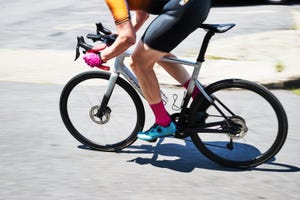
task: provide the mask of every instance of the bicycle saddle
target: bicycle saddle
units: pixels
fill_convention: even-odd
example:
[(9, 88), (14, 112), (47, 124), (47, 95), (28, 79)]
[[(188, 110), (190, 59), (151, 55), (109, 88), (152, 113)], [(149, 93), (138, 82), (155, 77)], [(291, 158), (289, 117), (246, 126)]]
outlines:
[(227, 24), (203, 24), (199, 27), (209, 31), (213, 31), (215, 33), (223, 33), (229, 30), (235, 26), (235, 24), (231, 23)]

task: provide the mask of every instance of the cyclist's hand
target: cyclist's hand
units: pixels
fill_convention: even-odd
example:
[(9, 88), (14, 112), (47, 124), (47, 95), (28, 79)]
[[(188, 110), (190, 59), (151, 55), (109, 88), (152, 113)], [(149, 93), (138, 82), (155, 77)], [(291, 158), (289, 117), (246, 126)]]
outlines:
[(91, 67), (95, 67), (100, 66), (105, 62), (101, 59), (101, 54), (99, 53), (87, 52), (89, 53), (84, 54), (83, 58), (86, 64), (87, 64)]
[(109, 36), (111, 36), (115, 38), (119, 37), (118, 36), (118, 33), (116, 32), (111, 32), (113, 33)]
[(93, 47), (89, 52), (92, 53), (92, 52), (97, 53), (103, 50), (107, 47), (107, 44), (103, 43), (102, 43), (98, 44), (98, 45)]

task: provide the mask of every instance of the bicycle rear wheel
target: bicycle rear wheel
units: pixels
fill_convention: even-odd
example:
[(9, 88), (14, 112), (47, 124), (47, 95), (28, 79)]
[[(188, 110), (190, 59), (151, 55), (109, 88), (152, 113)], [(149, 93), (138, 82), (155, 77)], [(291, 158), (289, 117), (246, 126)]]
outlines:
[(97, 150), (106, 151), (116, 151), (124, 148), (133, 143), (136, 139), (137, 132), (143, 129), (145, 118), (145, 111), (141, 99), (132, 87), (126, 81), (119, 77), (118, 78), (107, 106), (108, 112), (102, 119), (96, 116), (98, 110), (107, 87), (110, 76), (110, 73), (93, 71), (82, 73), (76, 76), (68, 82), (61, 93), (60, 102), (60, 111), (63, 122), (68, 130), (78, 141), (87, 146)]
[[(225, 133), (205, 133), (191, 134), (191, 138), (196, 146), (206, 157), (219, 164), (226, 167), (247, 168), (256, 166), (267, 161), (277, 154), (286, 140), (288, 127), (287, 116), (281, 104), (275, 96), (265, 88), (257, 84), (248, 81), (237, 79), (229, 79), (212, 84), (206, 88), (206, 92), (213, 97), (216, 104), (225, 114), (240, 130), (235, 134)], [(199, 111), (206, 113), (206, 118), (199, 123), (206, 123), (220, 121), (224, 120), (224, 124), (214, 127), (214, 130), (224, 130), (225, 124), (224, 119), (214, 106), (213, 106), (203, 97), (200, 94), (191, 105), (191, 121), (195, 126), (197, 123), (195, 117)], [(221, 103), (231, 110), (232, 113), (228, 112)]]

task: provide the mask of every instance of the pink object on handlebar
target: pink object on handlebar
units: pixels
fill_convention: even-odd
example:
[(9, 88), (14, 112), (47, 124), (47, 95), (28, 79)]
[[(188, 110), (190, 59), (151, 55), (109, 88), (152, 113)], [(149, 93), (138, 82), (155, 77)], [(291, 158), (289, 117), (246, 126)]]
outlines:
[(83, 57), (84, 61), (90, 66), (92, 67), (99, 66), (104, 63), (101, 59), (99, 55), (100, 54), (92, 53), (88, 53), (90, 52), (86, 53)]

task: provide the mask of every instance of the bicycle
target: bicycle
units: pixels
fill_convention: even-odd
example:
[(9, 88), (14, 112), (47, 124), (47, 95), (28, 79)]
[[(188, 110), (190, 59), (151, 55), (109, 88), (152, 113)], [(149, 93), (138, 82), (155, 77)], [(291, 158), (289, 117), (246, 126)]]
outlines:
[[(173, 137), (183, 139), (190, 137), (196, 148), (209, 159), (225, 167), (248, 168), (257, 166), (273, 158), (279, 151), (286, 140), (288, 129), (288, 120), (284, 109), (279, 100), (266, 88), (256, 83), (240, 79), (227, 79), (218, 81), (205, 87), (197, 80), (202, 64), (205, 60), (205, 54), (210, 39), (217, 33), (223, 33), (233, 28), (236, 24), (204, 24), (199, 27), (206, 31), (196, 62), (189, 61), (173, 57), (164, 57), (160, 60), (167, 62), (173, 62), (194, 67), (189, 84), (181, 104), (180, 111), (171, 114), (172, 120), (177, 124), (177, 131)], [(72, 78), (63, 88), (60, 99), (60, 111), (63, 122), (70, 133), (81, 143), (93, 149), (110, 152), (118, 151), (134, 143), (137, 138), (137, 132), (143, 129), (145, 121), (145, 110), (140, 96), (143, 96), (136, 77), (126, 65), (124, 60), (132, 54), (128, 51), (116, 57), (113, 70), (109, 71), (109, 67), (99, 66), (102, 70), (83, 72)], [(86, 38), (96, 41), (100, 41), (108, 45), (112, 44), (117, 36), (98, 22), (96, 34), (88, 34)], [(86, 42), (82, 36), (77, 38), (76, 54), (75, 61), (80, 55), (80, 49), (83, 48), (83, 53), (90, 50), (94, 47)], [(193, 101), (191, 95), (195, 87), (199, 87), (200, 92)], [(264, 110), (255, 109), (257, 104), (263, 106)], [(116, 127), (122, 127), (121, 131), (116, 132)], [(165, 97), (163, 91), (161, 97)]]

